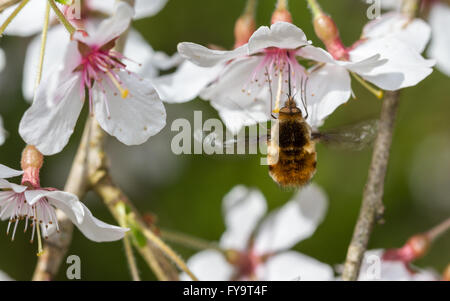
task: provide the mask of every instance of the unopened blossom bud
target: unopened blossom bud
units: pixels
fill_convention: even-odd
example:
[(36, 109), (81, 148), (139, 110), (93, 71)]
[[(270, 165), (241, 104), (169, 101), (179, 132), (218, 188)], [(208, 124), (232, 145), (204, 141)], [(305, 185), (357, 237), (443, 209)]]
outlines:
[(283, 9), (276, 9), (272, 15), (271, 22), (273, 24), (277, 22), (286, 22), (291, 23), (293, 22), (291, 14), (287, 9), (281, 8)]
[(407, 242), (405, 246), (406, 247), (410, 248), (415, 259), (423, 257), (427, 252), (430, 246), (430, 240), (427, 235), (422, 234), (418, 234), (410, 238)]
[(25, 185), (29, 184), (33, 187), (40, 187), (39, 174), (40, 168), (42, 167), (44, 158), (42, 154), (33, 146), (27, 145), (22, 153), (21, 167), (24, 172), (22, 180), (22, 184)]
[(252, 14), (244, 14), (236, 21), (234, 31), (235, 39), (235, 43), (234, 48), (237, 48), (247, 43), (252, 35), (256, 29), (256, 26), (254, 18)]
[(442, 280), (445, 281), (450, 281), (450, 264), (449, 264), (444, 271), (443, 274)]
[(388, 250), (384, 253), (383, 258), (385, 260), (399, 260), (405, 262), (410, 262), (424, 256), (428, 250), (430, 245), (430, 240), (427, 235), (423, 234), (417, 234), (409, 239), (403, 247), (398, 249), (394, 249)]
[(331, 17), (323, 13), (320, 13), (314, 17), (313, 23), (315, 32), (316, 34), (321, 40), (325, 45), (328, 51), (332, 54), (335, 59), (348, 59), (348, 54), (341, 40), (338, 29)]

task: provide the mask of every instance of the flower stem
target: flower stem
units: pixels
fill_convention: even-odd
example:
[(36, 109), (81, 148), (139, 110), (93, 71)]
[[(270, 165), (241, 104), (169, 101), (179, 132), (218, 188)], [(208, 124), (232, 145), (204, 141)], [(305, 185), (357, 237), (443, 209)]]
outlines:
[(170, 259), (184, 272), (194, 281), (198, 281), (197, 277), (193, 274), (182, 259), (168, 246), (158, 237), (151, 231), (146, 227), (142, 225), (141, 225), (143, 233), (151, 243), (155, 244), (166, 256)]
[(54, 1), (55, 0), (48, 0), (48, 2), (50, 5), (52, 9), (63, 26), (64, 26), (71, 36), (75, 33), (76, 29), (66, 18), (64, 15), (57, 6)]
[(43, 68), (44, 59), (46, 46), (48, 31), (49, 25), (50, 9), (50, 5), (51, 4), (47, 3), (46, 8), (44, 23), (42, 31), (41, 42), (40, 54), (39, 58), (38, 69), (35, 84), (34, 90), (35, 94), (38, 86), (41, 80)]
[(0, 27), (0, 37), (1, 37), (3, 33), (11, 22), (23, 8), (29, 1), (30, 0), (22, 0), (20, 3), (14, 10), (11, 14), (4, 22)]
[(361, 84), (370, 92), (375, 95), (378, 99), (382, 99), (384, 94), (383, 91), (374, 87), (368, 83), (362, 78), (357, 74), (353, 72), (351, 72), (351, 75)]
[(315, 17), (323, 13), (323, 12), (317, 0), (307, 0), (309, 7), (310, 8), (312, 12), (314, 17)]
[(426, 231), (426, 236), (432, 241), (439, 237), (439, 236), (443, 234), (450, 229), (450, 218), (449, 218), (444, 221), (427, 232)]
[(164, 240), (179, 244), (193, 249), (198, 250), (213, 249), (222, 253), (225, 253), (225, 250), (221, 249), (216, 243), (209, 242), (202, 239), (181, 233), (167, 230), (161, 230), (161, 236)]
[(278, 0), (277, 2), (276, 9), (279, 10), (287, 10), (288, 8), (288, 0)]
[(244, 10), (244, 15), (255, 15), (256, 8), (257, 2), (257, 0), (247, 0), (246, 6)]

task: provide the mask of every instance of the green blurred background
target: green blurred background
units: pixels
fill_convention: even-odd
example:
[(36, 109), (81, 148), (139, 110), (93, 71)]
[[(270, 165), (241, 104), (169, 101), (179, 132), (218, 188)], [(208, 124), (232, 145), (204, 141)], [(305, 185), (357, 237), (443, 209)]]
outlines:
[[(209, 240), (218, 240), (224, 229), (221, 208), (222, 197), (235, 185), (242, 184), (258, 188), (264, 193), (271, 209), (282, 206), (294, 193), (280, 189), (268, 176), (267, 168), (259, 164), (260, 155), (237, 156), (173, 155), (170, 149), (170, 142), (175, 133), (170, 131), (170, 123), (177, 118), (193, 119), (193, 110), (203, 110), (203, 120), (219, 116), (205, 101), (199, 99), (182, 105), (166, 105), (168, 113), (168, 127), (141, 147), (126, 147), (111, 138), (108, 144), (114, 176), (142, 213), (151, 212), (157, 215), (159, 227), (179, 231)], [(370, 242), (370, 248), (386, 248), (399, 247), (413, 234), (427, 230), (450, 215), (450, 82), (448, 77), (436, 71), (419, 85), (403, 91), (394, 139), (384, 198), (386, 207), (385, 224), (376, 227)], [(314, 180), (326, 190), (330, 201), (326, 218), (313, 237), (298, 244), (295, 249), (332, 265), (343, 263), (359, 209), (371, 155), (370, 149), (360, 152), (340, 151), (318, 146), (318, 171)], [(202, 44), (216, 44), (229, 48), (233, 46), (233, 25), (245, 6), (245, 0), (170, 0), (164, 10), (154, 17), (137, 21), (133, 24), (154, 48), (172, 54), (180, 41), (190, 41)], [(0, 76), (0, 113), (10, 134), (5, 144), (0, 147), (0, 163), (19, 169), (20, 154), (24, 144), (17, 132), (19, 120), (27, 106), (21, 94), (21, 82), (23, 59), (29, 38), (4, 37), (0, 42), (7, 55), (7, 67)], [(82, 280), (130, 280), (122, 242), (99, 244), (89, 241), (76, 229), (69, 253), (77, 255), (82, 259)], [(0, 225), (0, 268), (15, 279), (26, 280), (31, 278), (36, 262), (36, 246), (28, 243), (30, 233), (17, 233), (14, 243), (5, 235), (7, 223), (3, 221)], [(362, 27), (367, 21), (365, 3), (355, 0), (321, 0), (322, 7), (332, 15), (339, 27), (344, 41), (348, 46), (359, 37)], [(355, 82), (353, 87), (357, 97), (338, 109), (326, 122), (325, 127), (332, 127), (379, 116), (381, 102)], [(46, 186), (63, 187), (82, 131), (86, 109), (70, 142), (62, 153), (46, 159), (41, 182)], [(416, 263), (422, 267), (432, 267), (440, 273), (450, 261), (450, 233), (437, 240), (426, 257)], [(314, 34), (306, 1), (291, 1), (290, 8), (295, 22), (316, 45), (321, 45)], [(84, 201), (97, 217), (108, 222), (115, 222), (95, 195), (91, 194)], [(259, 0), (257, 25), (268, 25), (275, 0)], [(145, 265), (139, 258), (140, 271), (144, 279), (155, 279)], [(194, 251), (178, 246), (174, 246), (184, 258), (188, 258)], [(57, 279), (65, 280), (65, 263)]]

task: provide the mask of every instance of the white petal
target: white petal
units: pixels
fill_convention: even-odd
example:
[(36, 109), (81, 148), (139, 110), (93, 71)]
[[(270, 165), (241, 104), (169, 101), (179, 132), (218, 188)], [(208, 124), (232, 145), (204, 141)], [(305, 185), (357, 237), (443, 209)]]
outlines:
[(158, 13), (163, 9), (166, 4), (168, 0), (136, 0), (135, 4), (135, 8), (136, 12), (134, 19), (139, 19), (141, 18), (150, 17), (157, 14)]
[(133, 72), (137, 73), (143, 77), (150, 79), (158, 76), (160, 70), (166, 70), (177, 66), (182, 62), (182, 58), (177, 54), (170, 56), (162, 52), (155, 52), (145, 39), (135, 30), (131, 29), (127, 37), (127, 42), (123, 53), (125, 57), (129, 58), (132, 62), (127, 62), (127, 70)]
[(436, 59), (438, 69), (448, 76), (450, 76), (450, 36), (448, 30), (450, 27), (450, 6), (443, 4), (437, 3), (433, 4), (429, 17), (429, 21), (432, 28), (432, 41), (429, 48), (428, 53), (430, 57)]
[(331, 64), (326, 64), (312, 72), (309, 76), (306, 89), (306, 101), (309, 115), (307, 121), (314, 129), (321, 126), (325, 118), (335, 111), (338, 107), (349, 99), (351, 95), (351, 80), (348, 71), (343, 67)]
[(132, 18), (134, 14), (134, 10), (131, 6), (124, 2), (118, 2), (115, 7), (115, 13), (109, 18), (102, 21), (98, 27), (94, 32), (89, 32), (90, 35), (86, 37), (80, 32), (76, 32), (73, 37), (73, 39), (80, 41), (90, 46), (96, 45), (97, 46), (101, 46), (117, 38), (124, 32), (128, 29)]
[(414, 48), (419, 53), (423, 52), (430, 38), (431, 30), (429, 25), (421, 19), (415, 19), (411, 21), (407, 16), (398, 12), (393, 12), (384, 14), (378, 19), (373, 20), (366, 25), (363, 30), (363, 38), (381, 38), (387, 36), (391, 36)]
[(385, 9), (386, 10), (400, 10), (402, 3), (402, 1), (398, 0), (381, 0), (381, 8)]
[(5, 55), (4, 51), (0, 48), (0, 71), (2, 71), (5, 65), (6, 59), (5, 60)]
[(287, 252), (283, 252), (272, 257), (264, 264), (262, 273), (264, 281), (332, 281), (334, 276), (333, 270), (330, 266), (319, 261), (313, 258), (294, 251), (289, 251)]
[(16, 193), (21, 193), (25, 191), (28, 187), (11, 183), (8, 181), (4, 179), (0, 179), (0, 189), (10, 189)]
[(270, 26), (272, 27), (263, 26), (259, 27), (254, 33), (249, 40), (248, 45), (249, 54), (253, 54), (261, 51), (266, 48), (273, 47), (284, 49), (296, 49), (302, 46), (309, 45), (305, 35), (303, 31), (292, 23), (282, 22), (278, 22)]
[(165, 75), (157, 78), (152, 81), (155, 88), (162, 100), (169, 103), (180, 103), (192, 100), (198, 96), (203, 89), (204, 89), (217, 78), (219, 74), (224, 67), (221, 63), (213, 67), (200, 67), (188, 61), (184, 61), (176, 71), (171, 74)]
[(6, 138), (7, 132), (4, 128), (3, 121), (2, 117), (0, 115), (0, 146), (4, 144)]
[[(163, 9), (167, 2), (167, 0), (136, 0), (134, 6), (136, 12), (133, 19), (138, 19), (152, 16), (157, 14), (161, 10)], [(115, 0), (90, 0), (88, 4), (91, 9), (100, 11), (107, 14), (114, 14), (114, 8)]]
[(353, 62), (376, 54), (380, 55), (382, 59), (388, 59), (386, 63), (367, 72), (358, 72), (363, 78), (383, 89), (388, 90), (395, 90), (415, 85), (424, 79), (432, 72), (432, 67), (435, 61), (425, 59), (411, 47), (401, 42), (397, 39), (393, 37), (387, 37), (376, 39), (370, 39), (361, 44), (350, 52), (350, 58)]
[(294, 196), (292, 200), (279, 209), (271, 213), (268, 217), (264, 219), (258, 230), (255, 240), (255, 248), (259, 254), (270, 253), (288, 249), (292, 247), (300, 241), (305, 239), (311, 236), (322, 221), (325, 215), (327, 209), (328, 203), (327, 197), (323, 190), (314, 183), (302, 189)]
[[(260, 87), (255, 83), (249, 86), (254, 71), (260, 62), (262, 58), (258, 57), (246, 57), (248, 58), (238, 59), (228, 64), (225, 69), (216, 81), (203, 91), (200, 96), (204, 99), (211, 101), (211, 105), (218, 110), (219, 114), (230, 131), (235, 134), (244, 126), (252, 125), (270, 119), (270, 100), (269, 85), (264, 85)], [(248, 93), (248, 89), (252, 89), (251, 94)]]
[[(106, 94), (96, 86), (93, 88), (94, 109), (97, 120), (103, 129), (123, 143), (127, 145), (136, 145), (144, 143), (152, 136), (158, 133), (166, 125), (166, 114), (164, 106), (149, 81), (143, 79), (139, 79), (136, 75), (121, 71), (118, 74), (121, 80), (123, 86), (129, 89), (129, 94), (125, 99), (121, 97), (120, 93), (116, 93), (115, 87), (106, 87)], [(106, 77), (103, 83), (105, 85), (107, 80)], [(108, 116), (108, 108), (110, 114)]]
[[(213, 250), (204, 250), (194, 255), (188, 260), (187, 264), (189, 268), (192, 272), (199, 280), (204, 281), (228, 281), (232, 278), (234, 270), (232, 266), (228, 263), (224, 257), (220, 252)], [(180, 280), (185, 281), (192, 280), (187, 274), (180, 275)]]
[[(34, 1), (29, 1), (26, 5), (19, 13), (10, 23), (5, 31), (5, 34), (10, 35), (24, 36), (28, 36), (32, 35), (41, 31), (44, 23), (44, 18), (46, 6), (46, 1), (40, 1), (32, 0)], [(4, 22), (11, 14), (19, 4), (16, 4), (6, 9), (0, 13), (0, 24), (3, 24)]]
[(129, 229), (119, 227), (107, 224), (95, 218), (86, 206), (73, 194), (61, 191), (45, 191), (41, 190), (39, 191), (27, 191), (26, 194), (27, 201), (31, 204), (41, 198), (46, 197), (50, 204), (63, 211), (67, 216), (79, 229), (88, 239), (98, 242), (103, 242), (120, 240)]
[(187, 42), (183, 42), (178, 44), (178, 51), (182, 57), (183, 57), (202, 67), (210, 67), (220, 63), (228, 61), (238, 57), (247, 56), (247, 44), (230, 51), (214, 50), (208, 48), (194, 43)]
[(4, 165), (0, 164), (0, 179), (10, 178), (19, 176), (23, 174), (23, 171), (19, 170), (15, 170), (8, 167)]
[(5, 272), (1, 271), (0, 272), (0, 281), (14, 281), (13, 279), (8, 276)]
[(240, 185), (235, 187), (224, 197), (222, 206), (226, 227), (226, 232), (222, 235), (220, 243), (221, 247), (229, 249), (244, 250), (247, 246), (249, 239), (257, 224), (266, 211), (267, 207), (265, 198), (260, 191), (253, 189), (249, 189), (244, 186)]
[[(60, 65), (63, 63), (64, 55), (64, 51), (61, 50), (66, 48), (70, 41), (70, 37), (63, 25), (58, 24), (49, 29), (47, 38), (46, 51), (45, 53), (42, 74), (43, 78), (47, 77), (52, 72)], [(25, 99), (31, 102), (33, 99), (36, 79), (38, 68), (41, 44), (41, 37), (39, 34), (29, 43), (26, 54), (24, 65), (22, 88), (23, 94)]]
[(71, 77), (64, 79), (60, 79), (60, 73), (56, 73), (47, 78), (42, 81), (37, 90), (36, 96), (32, 105), (25, 113), (20, 123), (19, 130), (20, 134), (27, 144), (33, 145), (43, 154), (48, 156), (58, 153), (65, 147), (72, 133), (84, 102), (84, 90), (80, 90), (80, 79), (78, 73), (71, 73)]

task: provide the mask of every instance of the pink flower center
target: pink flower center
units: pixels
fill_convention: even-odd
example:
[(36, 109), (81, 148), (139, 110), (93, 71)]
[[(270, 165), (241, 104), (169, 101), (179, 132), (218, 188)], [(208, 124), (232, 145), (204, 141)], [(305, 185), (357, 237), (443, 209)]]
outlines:
[[(114, 45), (114, 41), (112, 41), (102, 46), (89, 46), (78, 41), (78, 48), (82, 57), (80, 64), (75, 70), (81, 72), (82, 80), (80, 88), (82, 92), (86, 88), (88, 91), (89, 97), (90, 111), (92, 112), (93, 101), (92, 96), (92, 90), (94, 86), (94, 83), (98, 85), (105, 95), (106, 94), (105, 85), (114, 90), (117, 90), (120, 94), (122, 98), (126, 98), (129, 94), (129, 90), (125, 88), (118, 74), (118, 72), (125, 69), (126, 65), (120, 61), (126, 58), (118, 52), (111, 50)], [(113, 94), (117, 95), (117, 91)]]
[[(242, 90), (245, 93), (250, 96), (254, 93), (258, 96), (260, 89), (263, 88), (264, 83), (268, 84), (272, 95), (276, 100), (276, 104), (280, 104), (280, 99), (282, 95), (286, 95), (290, 90), (293, 95), (300, 87), (298, 87), (298, 83), (303, 81), (306, 77), (306, 73), (304, 67), (300, 65), (296, 58), (296, 50), (292, 50), (276, 48), (268, 48), (263, 51), (263, 56), (251, 75), (250, 80), (244, 86)], [(289, 87), (289, 78), (291, 78), (292, 87)]]
[(32, 205), (28, 204), (25, 198), (25, 193), (17, 193), (13, 191), (0, 191), (1, 200), (0, 205), (2, 209), (0, 213), (0, 218), (3, 219), (9, 218), (9, 221), (7, 229), (7, 236), (9, 233), (13, 225), (12, 240), (14, 240), (19, 221), (25, 220), (25, 225), (24, 232), (27, 231), (29, 222), (31, 221), (32, 235), (31, 242), (33, 242), (37, 226), (41, 228), (42, 237), (47, 238), (49, 234), (48, 231), (49, 225), (55, 224), (56, 230), (59, 231), (59, 227), (56, 215), (55, 210), (48, 202), (45, 198), (42, 198)]

